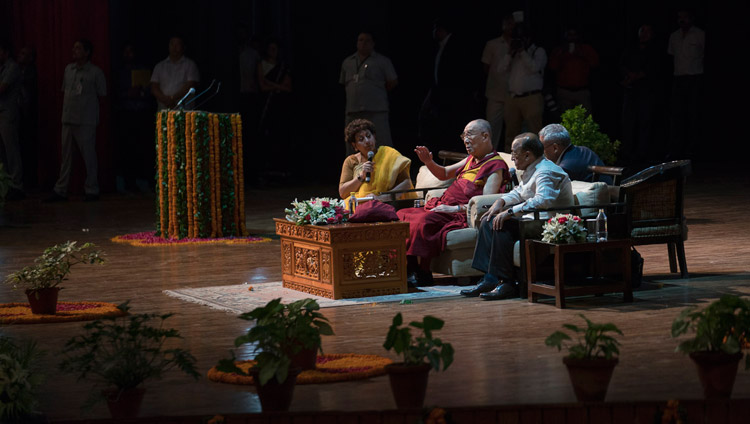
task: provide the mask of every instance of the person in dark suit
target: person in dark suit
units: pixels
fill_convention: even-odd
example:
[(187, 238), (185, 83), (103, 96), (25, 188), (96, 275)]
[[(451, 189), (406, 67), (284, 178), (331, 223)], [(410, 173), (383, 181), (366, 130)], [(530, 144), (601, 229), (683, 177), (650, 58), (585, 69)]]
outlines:
[[(539, 133), (539, 138), (544, 147), (544, 154), (546, 158), (560, 166), (569, 176), (571, 180), (585, 181), (589, 182), (593, 181), (593, 173), (587, 168), (591, 165), (603, 166), (604, 164), (597, 154), (589, 148), (584, 146), (578, 146), (571, 144), (570, 136), (566, 128), (559, 124), (549, 124), (543, 128)], [(603, 175), (599, 177), (599, 180), (610, 185), (614, 182), (610, 176)]]
[(476, 83), (480, 77), (481, 70), (478, 65), (472, 66), (477, 62), (471, 54), (472, 51), (453, 30), (449, 21), (439, 18), (434, 21), (433, 30), (433, 37), (437, 44), (432, 75), (432, 85), (422, 106), (419, 117), (419, 136), (421, 144), (429, 144), (437, 150), (449, 149), (455, 146), (455, 135), (461, 132), (465, 123), (480, 115), (476, 109), (473, 93)]

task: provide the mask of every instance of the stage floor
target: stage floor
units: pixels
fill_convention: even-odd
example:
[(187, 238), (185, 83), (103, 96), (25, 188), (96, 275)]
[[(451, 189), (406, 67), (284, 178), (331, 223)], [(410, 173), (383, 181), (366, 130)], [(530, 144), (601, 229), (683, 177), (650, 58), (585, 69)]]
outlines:
[[(450, 298), (404, 304), (371, 304), (324, 309), (337, 335), (323, 338), (325, 353), (371, 353), (393, 357), (382, 348), (387, 328), (398, 311), (409, 321), (430, 313), (447, 321), (439, 336), (456, 347), (455, 363), (446, 372), (432, 373), (425, 404), (449, 407), (527, 404), (569, 403), (576, 401), (561, 359), (563, 354), (544, 346), (544, 338), (565, 323), (580, 323), (580, 313), (597, 322), (614, 322), (624, 333), (619, 366), (615, 370), (606, 400), (616, 402), (702, 398), (701, 386), (689, 358), (674, 352), (677, 343), (669, 335), (671, 323), (684, 307), (705, 304), (725, 293), (750, 295), (750, 227), (745, 219), (750, 209), (750, 181), (746, 175), (732, 175), (696, 165), (687, 185), (686, 210), (690, 233), (685, 246), (690, 280), (669, 275), (666, 245), (638, 247), (645, 260), (645, 284), (634, 293), (634, 303), (623, 303), (621, 294), (568, 300), (568, 309), (560, 310), (548, 301), (533, 305), (522, 299), (490, 302), (477, 299)], [(163, 290), (248, 283), (253, 284), (281, 280), (279, 239), (253, 245), (225, 245), (138, 247), (112, 243), (110, 237), (154, 229), (153, 196), (104, 194), (99, 202), (87, 203), (77, 200), (54, 204), (41, 203), (42, 193), (19, 202), (8, 202), (0, 215), (0, 278), (30, 263), (46, 247), (68, 240), (93, 241), (106, 250), (109, 262), (101, 267), (76, 266), (60, 297), (61, 301), (130, 301), (133, 312), (177, 312), (168, 322), (184, 335), (184, 345), (197, 357), (199, 370), (204, 373), (233, 348), (233, 339), (247, 329), (247, 323), (231, 314), (166, 296)], [(163, 381), (149, 382), (141, 416), (230, 414), (260, 411), (259, 401), (251, 388), (211, 382), (202, 377), (198, 382), (172, 372)], [(92, 386), (57, 371), (58, 353), (66, 340), (79, 333), (82, 323), (0, 326), (1, 334), (34, 338), (48, 352), (44, 369), (46, 380), (41, 392), (41, 410), (51, 419), (108, 417), (106, 406), (99, 404), (85, 416), (80, 409)], [(394, 409), (386, 376), (365, 380), (332, 384), (297, 386), (291, 411)], [(307, 186), (247, 190), (247, 227), (255, 235), (273, 235), (273, 217), (283, 217), (283, 209), (295, 198), (335, 195), (335, 187)], [(739, 371), (733, 397), (750, 398), (750, 373)], [(25, 302), (24, 294), (0, 285), (0, 302)], [(248, 348), (238, 350), (239, 357), (247, 357)]]

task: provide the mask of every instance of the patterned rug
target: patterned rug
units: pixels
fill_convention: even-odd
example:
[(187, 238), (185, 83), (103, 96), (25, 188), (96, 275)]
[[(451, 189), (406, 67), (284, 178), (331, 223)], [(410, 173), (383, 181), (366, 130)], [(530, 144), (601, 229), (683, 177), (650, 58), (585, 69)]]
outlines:
[[(343, 354), (318, 355), (315, 370), (306, 370), (299, 374), (296, 381), (297, 384), (310, 384), (327, 383), (363, 379), (385, 374), (385, 366), (391, 364), (393, 360), (377, 355)], [(208, 371), (207, 376), (209, 380), (223, 383), (249, 385), (254, 384), (253, 377), (219, 371), (214, 367)], [(246, 372), (257, 362), (249, 360), (247, 361), (236, 361), (235, 365)]]
[(460, 296), (459, 291), (466, 287), (458, 286), (443, 286), (421, 287), (419, 292), (390, 295), (335, 300), (317, 296), (282, 287), (282, 282), (271, 282), (252, 285), (246, 284), (197, 288), (189, 288), (163, 291), (166, 295), (186, 301), (237, 314), (246, 312), (263, 305), (276, 298), (282, 298), (283, 304), (306, 298), (316, 299), (321, 308), (343, 306), (395, 302), (410, 303), (423, 300), (446, 297)]
[(126, 313), (117, 308), (116, 304), (104, 302), (58, 302), (56, 315), (36, 315), (32, 314), (28, 303), (12, 303), (0, 304), (0, 324), (30, 324), (64, 322), (92, 320), (107, 317), (114, 317), (127, 315)]
[(271, 241), (271, 238), (250, 236), (246, 237), (203, 238), (166, 239), (155, 235), (155, 231), (143, 232), (116, 236), (111, 239), (111, 242), (127, 244), (134, 246), (154, 246), (177, 245), (214, 244), (246, 244), (259, 243)]

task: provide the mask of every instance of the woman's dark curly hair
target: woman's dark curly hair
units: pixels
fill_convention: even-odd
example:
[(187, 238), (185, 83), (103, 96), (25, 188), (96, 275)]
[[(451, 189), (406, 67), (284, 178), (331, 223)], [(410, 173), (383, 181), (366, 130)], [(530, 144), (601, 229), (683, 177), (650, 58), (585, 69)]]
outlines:
[(349, 144), (354, 144), (356, 140), (355, 139), (357, 133), (364, 130), (369, 130), (374, 136), (376, 133), (375, 125), (371, 121), (364, 119), (355, 119), (348, 124), (345, 129), (345, 142)]

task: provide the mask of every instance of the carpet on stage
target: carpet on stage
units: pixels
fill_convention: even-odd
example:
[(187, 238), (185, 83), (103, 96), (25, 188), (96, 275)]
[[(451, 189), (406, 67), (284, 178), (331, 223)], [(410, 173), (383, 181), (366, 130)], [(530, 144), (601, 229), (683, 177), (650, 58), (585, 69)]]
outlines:
[(163, 291), (167, 295), (185, 301), (200, 304), (216, 309), (238, 314), (248, 312), (257, 307), (263, 306), (270, 301), (276, 298), (282, 298), (283, 304), (306, 298), (315, 299), (322, 308), (330, 307), (405, 301), (410, 302), (438, 298), (460, 296), (459, 291), (466, 287), (458, 286), (442, 286), (420, 287), (418, 292), (411, 293), (335, 300), (314, 295), (282, 287), (282, 282), (271, 282), (250, 285), (246, 284), (167, 290)]
[[(314, 384), (363, 379), (385, 374), (385, 366), (391, 364), (393, 360), (377, 355), (347, 354), (325, 354), (317, 356), (316, 369), (312, 370), (306, 370), (299, 374), (296, 381), (297, 384)], [(214, 367), (208, 371), (207, 376), (209, 380), (219, 382), (234, 384), (254, 384), (252, 377), (233, 373), (220, 372)], [(236, 361), (235, 365), (246, 373), (257, 362), (252, 360)]]
[(155, 235), (155, 230), (148, 232), (144, 232), (128, 234), (113, 237), (111, 241), (117, 243), (128, 244), (134, 246), (155, 246), (178, 245), (192, 245), (215, 244), (246, 244), (261, 243), (271, 241), (271, 238), (254, 236), (240, 237), (208, 238), (194, 238), (172, 239), (160, 237)]
[(127, 313), (117, 308), (116, 304), (104, 302), (58, 302), (57, 307), (56, 314), (48, 315), (38, 315), (32, 314), (30, 307), (28, 303), (12, 303), (0, 304), (0, 324), (30, 324), (64, 322), (93, 320), (101, 318), (123, 316)]

